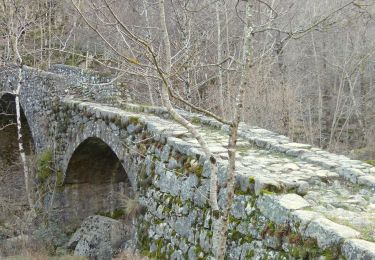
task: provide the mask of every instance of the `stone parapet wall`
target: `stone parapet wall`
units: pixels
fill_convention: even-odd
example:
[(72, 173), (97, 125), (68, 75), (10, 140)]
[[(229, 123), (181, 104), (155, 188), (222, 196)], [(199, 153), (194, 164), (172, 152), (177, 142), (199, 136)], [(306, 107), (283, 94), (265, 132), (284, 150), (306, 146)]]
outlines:
[[(260, 148), (280, 153), (284, 153), (288, 156), (295, 157), (299, 160), (305, 161), (309, 163), (317, 165), (327, 170), (334, 170), (346, 180), (353, 183), (367, 186), (375, 192), (375, 167), (371, 165), (358, 160), (354, 160), (342, 155), (334, 154), (312, 146), (308, 144), (295, 143), (290, 141), (288, 137), (275, 133), (265, 129), (250, 126), (242, 123), (239, 130), (239, 136)], [(199, 114), (183, 111), (179, 111), (184, 117), (196, 123), (223, 131), (225, 133), (229, 133), (229, 127), (221, 123), (216, 120)], [(122, 106), (130, 111), (151, 113), (159, 116), (163, 118), (170, 118), (166, 108), (144, 106), (133, 104), (123, 103)]]
[(67, 80), (66, 85), (70, 87), (64, 89), (64, 96), (74, 96), (78, 98), (82, 98), (93, 101), (101, 103), (112, 103), (122, 98), (124, 98), (123, 94), (113, 81), (114, 81), (114, 77), (109, 74), (100, 74), (97, 72), (82, 69), (70, 66), (60, 64), (56, 64), (51, 66), (49, 70), (51, 72), (59, 75), (63, 75)]

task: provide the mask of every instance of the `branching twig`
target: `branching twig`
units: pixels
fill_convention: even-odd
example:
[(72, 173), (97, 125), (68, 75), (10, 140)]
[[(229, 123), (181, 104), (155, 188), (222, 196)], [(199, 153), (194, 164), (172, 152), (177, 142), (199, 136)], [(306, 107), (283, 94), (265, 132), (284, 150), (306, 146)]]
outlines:
[(16, 123), (10, 123), (8, 124), (7, 124), (3, 126), (0, 127), (0, 131), (1, 131), (7, 128), (8, 127), (12, 126), (16, 126)]

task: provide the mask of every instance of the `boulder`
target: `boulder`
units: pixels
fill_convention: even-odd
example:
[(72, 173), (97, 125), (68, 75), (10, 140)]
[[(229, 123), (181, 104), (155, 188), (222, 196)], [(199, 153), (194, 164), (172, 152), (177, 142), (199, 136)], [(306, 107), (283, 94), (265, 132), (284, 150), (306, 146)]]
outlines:
[(93, 259), (98, 259), (102, 260), (111, 259), (114, 254), (119, 250), (123, 242), (130, 238), (129, 228), (122, 222), (103, 216), (96, 215), (88, 217), (84, 220), (80, 228), (76, 231), (67, 244), (67, 248), (74, 251), (74, 255), (83, 256)]

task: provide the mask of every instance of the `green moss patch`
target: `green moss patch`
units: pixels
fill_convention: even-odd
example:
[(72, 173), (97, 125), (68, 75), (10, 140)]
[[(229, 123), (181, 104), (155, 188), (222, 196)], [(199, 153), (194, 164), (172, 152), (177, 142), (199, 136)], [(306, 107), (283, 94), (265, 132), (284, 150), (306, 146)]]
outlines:
[(53, 171), (52, 170), (53, 156), (51, 151), (44, 151), (38, 156), (36, 166), (36, 176), (38, 180), (39, 181), (43, 183), (47, 181), (51, 176)]
[(375, 160), (365, 160), (364, 162), (371, 165), (375, 167)]
[(192, 123), (196, 125), (200, 125), (201, 121), (198, 117), (192, 117), (191, 119), (191, 123)]
[(139, 117), (135, 116), (130, 116), (129, 119), (129, 123), (135, 125), (137, 125), (139, 123), (140, 119)]
[(99, 212), (95, 214), (107, 217), (114, 219), (118, 219), (122, 218), (125, 214), (124, 210), (120, 209), (116, 209), (112, 212)]

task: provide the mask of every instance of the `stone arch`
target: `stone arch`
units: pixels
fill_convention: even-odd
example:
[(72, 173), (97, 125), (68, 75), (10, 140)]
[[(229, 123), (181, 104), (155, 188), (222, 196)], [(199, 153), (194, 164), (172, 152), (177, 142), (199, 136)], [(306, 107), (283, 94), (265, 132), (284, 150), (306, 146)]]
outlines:
[(66, 168), (62, 195), (59, 206), (69, 210), (64, 210), (65, 220), (74, 228), (78, 223), (89, 215), (98, 214), (113, 214), (120, 211), (122, 207), (124, 198), (128, 198), (133, 196), (133, 190), (125, 170), (118, 156), (106, 142), (97, 137), (88, 137), (77, 146), (71, 155)]
[(136, 188), (136, 174), (138, 171), (138, 162), (134, 161), (130, 154), (123, 147), (121, 138), (118, 132), (114, 132), (111, 127), (103, 123), (99, 123), (99, 121), (94, 122), (87, 122), (83, 124), (73, 124), (68, 127), (74, 129), (72, 136), (68, 141), (67, 139), (67, 145), (59, 159), (59, 166), (61, 171), (64, 175), (64, 182), (67, 177), (68, 167), (72, 157), (76, 150), (84, 143), (89, 140), (99, 140), (106, 144), (112, 151), (119, 160), (123, 168), (130, 183), (131, 187)]
[(123, 182), (127, 181), (126, 173), (118, 157), (106, 143), (100, 139), (95, 137), (90, 137), (83, 141), (75, 150), (69, 162), (66, 172), (64, 182), (66, 184), (95, 183), (106, 183), (112, 180), (119, 182)]

